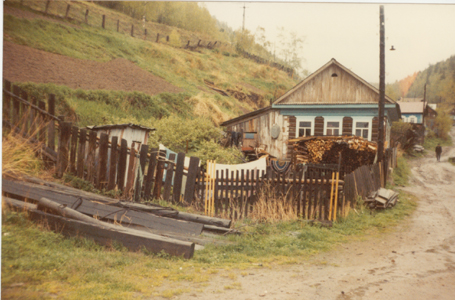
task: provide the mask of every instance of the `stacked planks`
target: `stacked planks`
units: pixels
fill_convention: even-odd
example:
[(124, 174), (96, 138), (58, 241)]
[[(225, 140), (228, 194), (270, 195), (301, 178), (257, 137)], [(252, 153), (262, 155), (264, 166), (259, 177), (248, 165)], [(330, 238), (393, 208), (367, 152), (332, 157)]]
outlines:
[(289, 140), (289, 144), (293, 145), (293, 159), (296, 164), (303, 163), (326, 164), (338, 164), (340, 155), (342, 156), (342, 166), (350, 166), (353, 170), (363, 165), (372, 164), (376, 155), (377, 149), (376, 143), (368, 141), (358, 137), (352, 136), (335, 137), (329, 136), (318, 137), (303, 137)]

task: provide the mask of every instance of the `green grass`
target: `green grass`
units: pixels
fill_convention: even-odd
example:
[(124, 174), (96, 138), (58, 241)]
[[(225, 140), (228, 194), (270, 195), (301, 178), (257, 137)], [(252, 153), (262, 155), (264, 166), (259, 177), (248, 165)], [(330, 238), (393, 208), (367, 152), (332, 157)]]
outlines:
[[(60, 299), (125, 299), (137, 297), (170, 296), (187, 292), (188, 289), (181, 290), (180, 281), (192, 283), (194, 288), (199, 288), (215, 273), (236, 280), (236, 271), (249, 268), (268, 267), (278, 264), (299, 263), (317, 253), (334, 249), (339, 245), (361, 237), (389, 231), (416, 208), (416, 199), (412, 196), (400, 193), (400, 200), (394, 209), (373, 212), (364, 208), (358, 208), (345, 219), (341, 219), (330, 228), (312, 226), (303, 221), (285, 222), (273, 224), (257, 224), (247, 221), (235, 224), (245, 232), (242, 236), (218, 237), (230, 241), (231, 245), (219, 246), (209, 245), (203, 250), (196, 252), (193, 259), (187, 260), (162, 254), (154, 254), (139, 252), (127, 252), (121, 245), (115, 244), (109, 247), (102, 247), (86, 239), (78, 238), (65, 238), (60, 234), (47, 231), (45, 227), (31, 223), (24, 213), (10, 212), (4, 209), (2, 217), (2, 299), (20, 298), (35, 299), (54, 296)], [(234, 281), (228, 288), (240, 288)]]
[(449, 135), (448, 139), (443, 139), (433, 136), (435, 137), (427, 137), (425, 138), (423, 147), (428, 151), (434, 151), (437, 145), (439, 144), (442, 146), (449, 146), (453, 145), (453, 142)]
[(406, 186), (408, 183), (409, 179), (411, 175), (411, 171), (406, 157), (402, 156), (399, 156), (397, 160), (397, 168), (395, 168), (392, 174), (393, 181), (395, 185), (400, 186)]

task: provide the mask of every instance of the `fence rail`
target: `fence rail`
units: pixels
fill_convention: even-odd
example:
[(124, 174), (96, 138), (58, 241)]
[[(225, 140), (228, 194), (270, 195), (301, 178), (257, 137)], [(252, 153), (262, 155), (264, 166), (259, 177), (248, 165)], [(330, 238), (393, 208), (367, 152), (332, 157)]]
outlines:
[(28, 96), (26, 92), (4, 79), (3, 96), (3, 124), (5, 128), (10, 128), (34, 143), (40, 143), (47, 162), (55, 164), (57, 177), (62, 177), (67, 174), (89, 181), (98, 189), (109, 191), (115, 190), (125, 199), (138, 202), (142, 200), (158, 199), (197, 206), (208, 214), (236, 219), (244, 218), (260, 210), (260, 205), (276, 199), (295, 215), (307, 219), (334, 220), (337, 215), (345, 215), (350, 206), (354, 205), (358, 196), (365, 197), (372, 191), (384, 187), (390, 174), (389, 169), (396, 167), (396, 148), (386, 150), (384, 162), (369, 166), (362, 166), (349, 174), (350, 170), (339, 170), (338, 165), (308, 165), (304, 167), (291, 169), (285, 173), (280, 173), (269, 167), (267, 171), (247, 170), (236, 171), (222, 170), (208, 172), (200, 167), (200, 158), (190, 156), (189, 165), (185, 166), (185, 153), (170, 154), (168, 159), (164, 151), (144, 145), (139, 148), (133, 143), (129, 146), (127, 140), (101, 133), (98, 137), (95, 131), (75, 127), (71, 122), (65, 122), (63, 116), (55, 117), (55, 95), (49, 95), (47, 102)]

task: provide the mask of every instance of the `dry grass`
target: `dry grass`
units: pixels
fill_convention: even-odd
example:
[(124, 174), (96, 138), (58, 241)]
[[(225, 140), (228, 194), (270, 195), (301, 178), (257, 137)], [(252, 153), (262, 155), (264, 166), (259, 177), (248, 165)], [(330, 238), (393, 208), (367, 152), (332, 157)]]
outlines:
[[(48, 178), (51, 176), (49, 172), (43, 172), (44, 168), (43, 160), (38, 156), (42, 147), (42, 143), (33, 143), (32, 141), (37, 135), (41, 128), (47, 127), (45, 124), (41, 124), (26, 136), (23, 131), (17, 130), (17, 128), (12, 128), (9, 132), (4, 127), (2, 139), (2, 174), (7, 174), (13, 177), (20, 178), (24, 175), (30, 175), (42, 178)], [(23, 119), (19, 123), (23, 124), (27, 119)]]
[(230, 117), (226, 113), (222, 112), (218, 105), (214, 101), (214, 100), (204, 93), (199, 93), (198, 95), (194, 96), (189, 99), (189, 103), (194, 107), (194, 115), (198, 116), (211, 119), (214, 124), (219, 124), (228, 119)]
[(298, 219), (297, 212), (295, 211), (295, 207), (291, 201), (286, 199), (286, 195), (276, 194), (275, 190), (271, 186), (266, 183), (260, 191), (258, 196), (258, 200), (253, 205), (253, 212), (249, 216), (250, 219), (267, 222), (289, 221)]

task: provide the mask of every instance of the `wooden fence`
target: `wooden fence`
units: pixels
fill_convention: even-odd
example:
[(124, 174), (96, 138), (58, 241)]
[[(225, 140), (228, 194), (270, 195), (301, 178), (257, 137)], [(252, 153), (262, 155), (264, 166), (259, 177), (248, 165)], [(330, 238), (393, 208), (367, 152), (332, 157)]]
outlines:
[(384, 162), (370, 166), (363, 166), (356, 170), (339, 170), (337, 165), (308, 165), (303, 168), (295, 168), (286, 174), (278, 173), (269, 168), (264, 172), (245, 170), (239, 171), (219, 170), (215, 172), (207, 172), (200, 167), (200, 158), (190, 156), (189, 165), (185, 167), (185, 153), (171, 154), (166, 158), (165, 152), (144, 144), (137, 150), (124, 139), (102, 133), (98, 137), (95, 131), (75, 127), (69, 122), (65, 122), (63, 116), (55, 117), (55, 96), (50, 94), (46, 102), (30, 97), (18, 87), (5, 80), (3, 91), (3, 125), (16, 131), (31, 142), (41, 144), (46, 160), (56, 165), (56, 176), (61, 177), (66, 173), (91, 182), (96, 188), (108, 191), (116, 190), (125, 199), (136, 201), (158, 199), (198, 206), (208, 214), (236, 219), (243, 218), (255, 213), (260, 202), (278, 198), (300, 218), (328, 220), (333, 215), (345, 215), (347, 207), (354, 205), (358, 196), (365, 197), (372, 191), (384, 187), (389, 174), (389, 169), (396, 167), (396, 148), (386, 150)]

